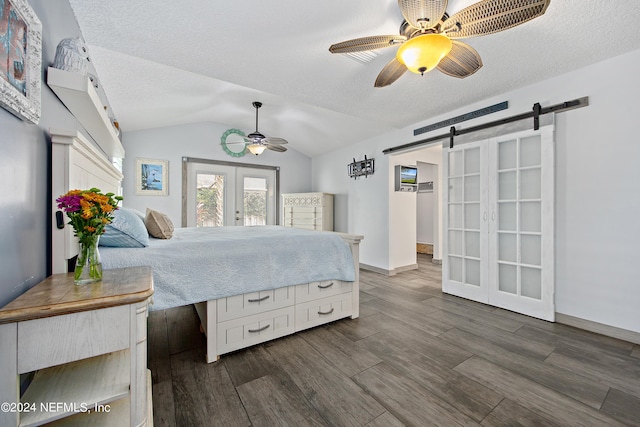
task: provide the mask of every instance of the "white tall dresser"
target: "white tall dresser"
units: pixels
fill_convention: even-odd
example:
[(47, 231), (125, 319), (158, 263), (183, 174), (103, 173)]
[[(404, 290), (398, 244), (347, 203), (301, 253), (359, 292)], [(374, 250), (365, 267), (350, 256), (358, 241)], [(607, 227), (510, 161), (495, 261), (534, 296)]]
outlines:
[(334, 200), (333, 194), (317, 192), (311, 192), (309, 193), (296, 193), (282, 194), (284, 215), (284, 226), (314, 230), (330, 231), (334, 231), (334, 218), (333, 214)]

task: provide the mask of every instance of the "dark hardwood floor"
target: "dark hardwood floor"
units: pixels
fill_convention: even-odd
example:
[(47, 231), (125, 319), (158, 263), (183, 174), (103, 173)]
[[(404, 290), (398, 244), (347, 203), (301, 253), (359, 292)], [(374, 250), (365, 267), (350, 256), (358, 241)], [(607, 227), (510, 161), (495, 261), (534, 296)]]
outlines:
[(204, 343), (193, 306), (149, 313), (149, 367), (152, 371), (154, 426), (163, 426), (437, 426), (475, 425), (490, 426), (640, 426), (640, 346), (558, 324), (549, 323), (441, 293), (439, 266), (431, 264), (429, 256), (419, 255), (419, 269), (389, 277), (361, 270), (361, 318), (344, 320), (223, 356), (219, 362), (206, 365)]

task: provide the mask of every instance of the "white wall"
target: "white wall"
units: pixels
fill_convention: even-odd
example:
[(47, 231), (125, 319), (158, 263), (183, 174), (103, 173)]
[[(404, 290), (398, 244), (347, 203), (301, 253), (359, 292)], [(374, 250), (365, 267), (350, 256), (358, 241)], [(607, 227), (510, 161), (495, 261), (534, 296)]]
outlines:
[(416, 166), (415, 156), (411, 153), (389, 157), (389, 167), (388, 174), (389, 178), (388, 191), (390, 192), (389, 203), (389, 270), (415, 265), (417, 261), (416, 252), (417, 220), (416, 218), (417, 206), (417, 192), (411, 192), (395, 191), (395, 165)]
[[(313, 191), (321, 191), (334, 194), (334, 230), (364, 235), (364, 239), (360, 245), (360, 263), (385, 269), (389, 266), (388, 249), (389, 245), (388, 232), (389, 217), (388, 164), (389, 158), (381, 153), (379, 147), (396, 144), (398, 139), (387, 135), (366, 140), (328, 154), (313, 158), (312, 181)], [(347, 165), (354, 160), (363, 160), (365, 155), (369, 158), (374, 158), (375, 166), (374, 174), (366, 178), (362, 177), (355, 179), (348, 177)]]
[[(336, 212), (336, 217), (362, 218), (362, 223), (348, 222), (341, 231), (360, 232), (365, 235), (361, 259), (363, 263), (390, 270), (397, 266), (390, 263), (388, 239), (396, 206), (384, 192), (391, 189), (389, 182), (378, 182), (379, 177), (390, 179), (392, 163), (381, 151), (385, 148), (445, 133), (446, 128), (414, 138), (413, 129), (506, 100), (510, 103), (508, 110), (459, 124), (456, 128), (464, 128), (531, 110), (535, 102), (547, 106), (589, 95), (590, 106), (556, 115), (556, 213), (556, 256), (556, 312), (640, 333), (640, 293), (635, 265), (640, 227), (638, 216), (640, 209), (640, 146), (634, 124), (640, 113), (638, 99), (637, 70), (640, 65), (640, 51), (635, 51), (576, 71), (476, 103), (391, 133), (313, 159), (313, 189), (344, 194), (349, 199), (339, 208), (352, 210)], [(376, 158), (376, 180), (352, 182), (327, 176), (326, 170), (337, 164), (334, 174), (346, 175), (346, 165), (354, 155), (357, 159), (364, 154)], [(365, 212), (350, 211), (363, 208), (358, 203), (352, 204), (351, 198), (367, 202)], [(388, 217), (377, 213), (389, 211)]]
[[(133, 132), (123, 132), (123, 143), (126, 154), (123, 165), (124, 180), (123, 185), (123, 206), (145, 211), (147, 207), (166, 213), (177, 227), (181, 225), (182, 189), (182, 157), (190, 157), (233, 162), (274, 166), (280, 167), (280, 193), (311, 191), (311, 158), (291, 149), (284, 153), (279, 153), (267, 150), (259, 156), (248, 154), (237, 158), (229, 156), (223, 151), (220, 137), (230, 126), (216, 123), (198, 123), (193, 124)], [(140, 196), (135, 194), (136, 158), (169, 160), (169, 196)]]

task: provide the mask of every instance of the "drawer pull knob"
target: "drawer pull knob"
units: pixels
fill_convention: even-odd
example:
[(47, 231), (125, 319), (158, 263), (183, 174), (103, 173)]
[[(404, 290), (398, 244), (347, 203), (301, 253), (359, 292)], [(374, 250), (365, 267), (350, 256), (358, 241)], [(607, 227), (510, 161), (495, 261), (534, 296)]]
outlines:
[(248, 332), (251, 333), (257, 333), (265, 330), (269, 328), (270, 324), (265, 325), (265, 326), (258, 329), (249, 329)]
[(247, 301), (250, 303), (257, 302), (261, 302), (266, 300), (271, 296), (267, 295), (261, 298), (255, 299), (248, 299)]
[(334, 309), (335, 308), (330, 308), (332, 309), (326, 312), (324, 312), (318, 311), (318, 315), (329, 315), (333, 313)]
[(332, 287), (334, 283), (332, 282), (327, 285), (322, 285), (318, 284), (318, 288), (321, 289), (326, 289)]

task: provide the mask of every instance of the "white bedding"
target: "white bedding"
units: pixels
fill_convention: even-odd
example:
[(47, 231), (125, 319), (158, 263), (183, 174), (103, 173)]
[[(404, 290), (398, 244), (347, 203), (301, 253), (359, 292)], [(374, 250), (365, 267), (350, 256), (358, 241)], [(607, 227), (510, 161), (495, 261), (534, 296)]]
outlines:
[(153, 270), (155, 292), (151, 309), (158, 310), (252, 292), (323, 280), (334, 280), (355, 281), (354, 264), (349, 245), (337, 235), (329, 232), (311, 231), (279, 226), (248, 227), (176, 228), (172, 239), (164, 240), (151, 238), (149, 248), (121, 248), (101, 247), (100, 252), (104, 269), (149, 265)]

